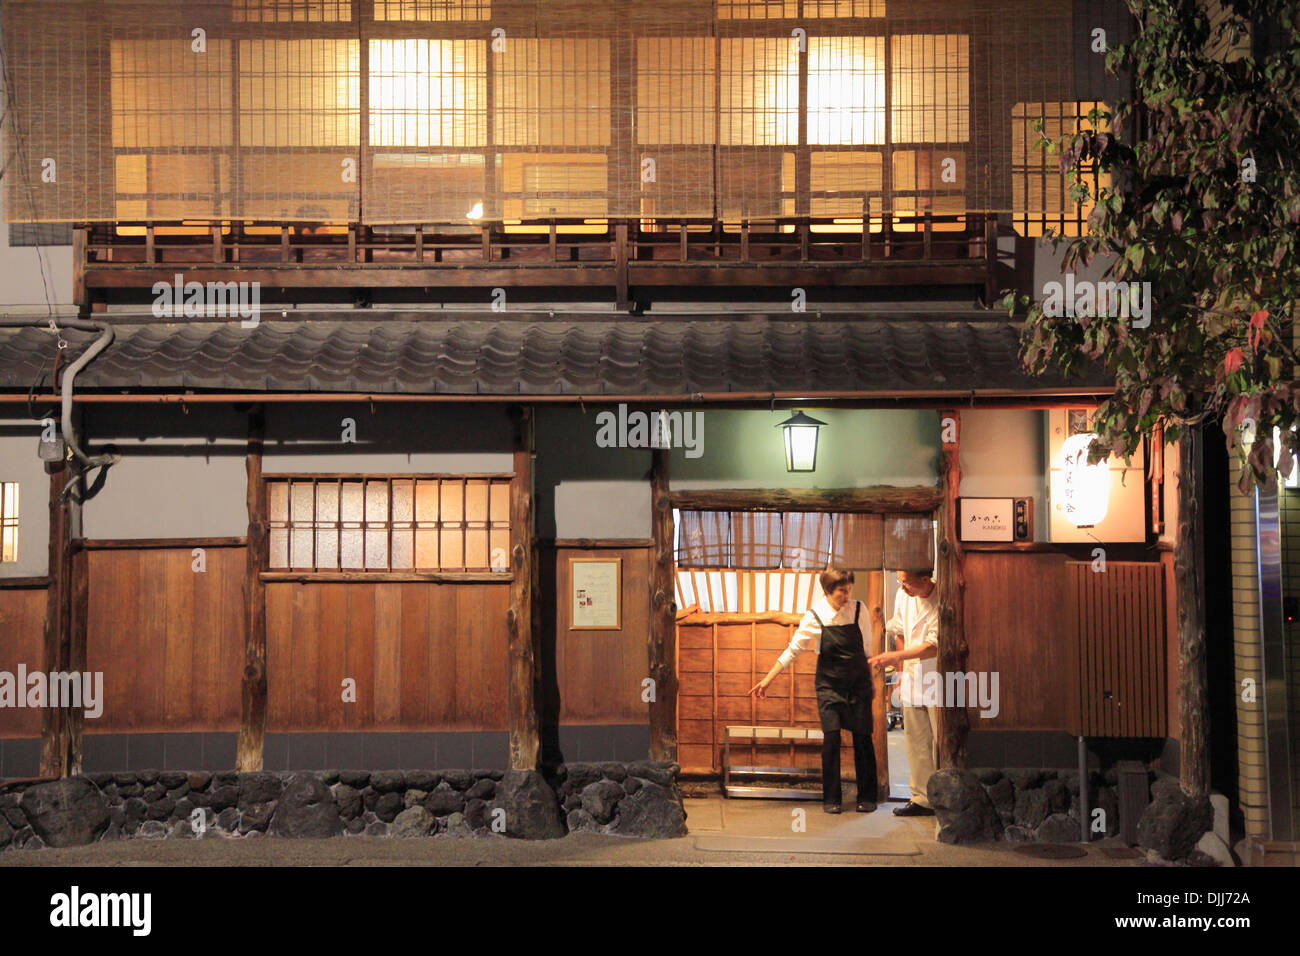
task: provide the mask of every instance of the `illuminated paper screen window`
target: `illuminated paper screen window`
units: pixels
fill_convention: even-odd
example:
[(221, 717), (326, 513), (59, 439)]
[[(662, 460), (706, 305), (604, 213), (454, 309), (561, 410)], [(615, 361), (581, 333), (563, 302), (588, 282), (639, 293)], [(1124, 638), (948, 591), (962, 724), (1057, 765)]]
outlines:
[[(719, 19), (792, 19), (801, 16), (799, 0), (717, 0), (717, 15)], [(802, 16), (809, 18), (872, 18), (885, 16), (886, 0), (803, 0)]]
[(15, 482), (0, 482), (0, 562), (12, 563), (18, 561), (19, 499), (19, 485)]
[(268, 479), (269, 569), (300, 571), (509, 571), (509, 478), (417, 477), (366, 478), (303, 478)]
[(233, 142), (233, 96), (230, 40), (211, 38), (206, 55), (193, 54), (188, 41), (116, 40), (110, 44), (110, 98), (112, 114), (112, 142), (115, 149), (222, 147)]
[(810, 158), (810, 215), (821, 218), (835, 217), (834, 225), (813, 225), (813, 231), (827, 231), (845, 226), (861, 226), (864, 211), (871, 217), (871, 230), (881, 231), (883, 156), (881, 152), (852, 151), (812, 152)]
[(557, 217), (601, 217), (607, 212), (608, 159), (602, 154), (556, 153), (552, 154), (516, 153), (503, 156), (503, 190), (505, 197), (505, 217), (511, 220)]
[(966, 142), (969, 137), (970, 91), (969, 37), (964, 35), (896, 35), (891, 38), (892, 73), (891, 82), (891, 104), (892, 140), (897, 143)]
[(491, 0), (375, 0), (373, 18), (377, 21), (464, 21), (487, 20), (491, 17)]
[[(950, 149), (897, 150), (892, 159), (894, 230), (904, 232), (921, 230), (925, 225), (913, 219), (928, 212), (940, 217), (950, 217), (948, 221), (932, 221), (932, 231), (961, 231), (965, 229), (965, 157), (962, 151)], [(951, 182), (944, 179), (945, 175), (952, 176)]]
[(884, 142), (885, 92), (884, 37), (813, 37), (808, 39), (808, 104), (807, 133), (809, 143), (817, 145), (849, 145), (880, 144)]
[(1041, 236), (1050, 230), (1065, 236), (1084, 236), (1098, 189), (1110, 186), (1110, 175), (1100, 171), (1095, 162), (1080, 165), (1080, 170), (1089, 186), (1091, 198), (1085, 203), (1076, 203), (1070, 196), (1070, 176), (1060, 170), (1059, 151), (1049, 152), (1036, 146), (1041, 134), (1034, 128), (1036, 121), (1042, 120), (1041, 135), (1056, 143), (1063, 137), (1092, 128), (1086, 116), (1095, 108), (1106, 110), (1105, 103), (1085, 101), (1081, 102), (1028, 102), (1015, 104), (1012, 111), (1011, 172), (1013, 221), (1018, 234), (1029, 237)]
[(502, 53), (494, 54), (495, 140), (500, 146), (608, 146), (610, 141), (610, 43), (609, 39), (579, 38), (540, 39), (512, 38)]
[(724, 38), (721, 43), (720, 98), (720, 139), (723, 146), (764, 146), (797, 144), (799, 103), (798, 88), (798, 47), (791, 38)]
[(487, 140), (486, 45), (483, 41), (406, 39), (369, 41), (369, 141), (373, 146), (434, 147), (450, 148), (482, 147)]
[(643, 145), (666, 144), (712, 144), (714, 140), (715, 108), (714, 83), (715, 60), (713, 39), (704, 37), (674, 37), (670, 38), (642, 38), (637, 41), (637, 139)]
[(352, 0), (233, 0), (232, 19), (236, 22), (346, 22), (352, 19)]
[(240, 40), (240, 144), (249, 147), (313, 147), (358, 146), (360, 136), (360, 49), (358, 40), (312, 39), (284, 40)]

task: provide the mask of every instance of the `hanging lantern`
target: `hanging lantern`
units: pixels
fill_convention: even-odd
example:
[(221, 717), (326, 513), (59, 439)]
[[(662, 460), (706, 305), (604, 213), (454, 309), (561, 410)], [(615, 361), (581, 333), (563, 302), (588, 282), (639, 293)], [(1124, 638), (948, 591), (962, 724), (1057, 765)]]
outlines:
[(813, 472), (815, 468), (819, 431), (826, 423), (811, 417), (800, 411), (795, 413), (787, 420), (779, 425), (784, 431), (787, 472)]
[(1094, 464), (1088, 464), (1089, 447), (1097, 436), (1093, 432), (1074, 434), (1065, 440), (1062, 451), (1064, 468), (1063, 507), (1066, 518), (1077, 527), (1083, 528), (1095, 526), (1106, 517), (1110, 488), (1109, 457)]

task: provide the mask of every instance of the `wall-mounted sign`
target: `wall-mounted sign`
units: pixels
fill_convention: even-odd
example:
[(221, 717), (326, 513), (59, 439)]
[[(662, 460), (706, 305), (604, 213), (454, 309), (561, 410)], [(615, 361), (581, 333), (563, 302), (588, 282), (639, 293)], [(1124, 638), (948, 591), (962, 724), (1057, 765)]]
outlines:
[(976, 498), (964, 497), (959, 499), (960, 537), (962, 541), (1011, 542), (1015, 539), (1014, 498)]
[(621, 558), (571, 558), (570, 565), (571, 614), (569, 628), (575, 630), (584, 629), (621, 630)]

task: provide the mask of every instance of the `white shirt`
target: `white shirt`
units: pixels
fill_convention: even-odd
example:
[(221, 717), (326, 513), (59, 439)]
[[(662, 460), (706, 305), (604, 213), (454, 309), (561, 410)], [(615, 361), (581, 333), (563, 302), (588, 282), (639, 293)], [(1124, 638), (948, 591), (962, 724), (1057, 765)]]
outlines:
[[(799, 654), (810, 648), (819, 654), (822, 625), (848, 625), (854, 623), (858, 608), (863, 603), (856, 600), (848, 600), (838, 612), (834, 611), (825, 596), (815, 600), (809, 610), (805, 613), (786, 650), (782, 652), (778, 660), (784, 670)], [(821, 620), (821, 625), (814, 615), (814, 610)], [(861, 627), (861, 618), (857, 618)]]
[[(904, 639), (903, 649), (911, 649), (926, 644), (938, 645), (938, 633), (939, 613), (936, 587), (927, 598), (911, 596), (900, 587), (895, 600), (893, 614), (886, 626), (886, 635), (902, 634)], [(899, 684), (899, 699), (905, 706), (924, 706), (925, 675), (937, 671), (937, 656), (923, 659), (914, 658), (904, 661)]]

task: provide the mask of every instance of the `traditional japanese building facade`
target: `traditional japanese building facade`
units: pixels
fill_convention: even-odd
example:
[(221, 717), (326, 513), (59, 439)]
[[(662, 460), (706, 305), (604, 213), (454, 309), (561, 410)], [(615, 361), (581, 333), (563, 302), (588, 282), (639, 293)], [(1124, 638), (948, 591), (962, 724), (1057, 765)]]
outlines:
[[(71, 708), (0, 708), (0, 777), (136, 768), (534, 767), (566, 760), (672, 759), (687, 773), (717, 775), (727, 725), (816, 726), (811, 671), (802, 662), (766, 702), (745, 693), (786, 642), (823, 566), (845, 563), (859, 572), (859, 596), (888, 613), (891, 571), (934, 561), (943, 609), (940, 666), (997, 682), (997, 699), (946, 707), (941, 759), (947, 766), (1074, 768), (1084, 739), (1095, 767), (1135, 758), (1176, 775), (1181, 743), (1175, 571), (1177, 460), (1154, 442), (1087, 492), (1105, 515), (1071, 521), (1088, 479), (1064, 455), (1106, 389), (1104, 379), (1029, 379), (1018, 363), (1019, 329), (995, 300), (1008, 287), (1037, 294), (1061, 273), (1042, 230), (1085, 228), (1054, 163), (1031, 150), (1035, 118), (1057, 134), (1124, 89), (1090, 49), (1097, 28), (1118, 40), (1129, 28), (1119, 3), (762, 2), (587, 5), (498, 1), (122, 4), (116, 19), (38, 19), (34, 3), (6, 3), (2, 40), (15, 109), (5, 127), (7, 245), (0, 244), (0, 468), (5, 552), (0, 567), (0, 671), (103, 673), (101, 715)], [(785, 428), (796, 411), (819, 420), (813, 469), (788, 461)], [(69, 247), (17, 248), (36, 228), (68, 230)], [(76, 71), (78, 95), (37, 82), (56, 63)], [(1232, 753), (1214, 763), (1214, 784), (1236, 797)], [(750, 756), (805, 759), (795, 746), (749, 743)], [(1212, 662), (1227, 639), (1210, 632)]]

